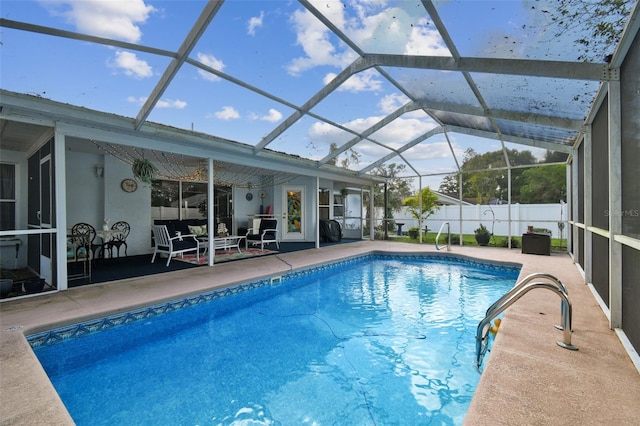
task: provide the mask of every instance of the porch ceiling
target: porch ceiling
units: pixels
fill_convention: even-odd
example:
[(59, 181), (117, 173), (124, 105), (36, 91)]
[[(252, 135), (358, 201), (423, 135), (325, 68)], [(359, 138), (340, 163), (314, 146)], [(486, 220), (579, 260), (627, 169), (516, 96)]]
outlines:
[[(562, 30), (550, 14), (557, 3), (549, 1), (453, 1), (350, 2), (301, 0), (297, 3), (246, 1), (138, 2), (112, 3), (112, 10), (102, 10), (97, 2), (62, 1), (47, 5), (34, 1), (3, 3), (2, 33), (2, 89), (134, 119), (132, 131), (149, 136), (149, 126), (163, 125), (165, 135), (195, 132), (248, 147), (251, 157), (267, 160), (263, 170), (282, 170), (283, 158), (307, 160), (310, 168), (332, 170), (337, 165), (364, 177), (379, 165), (394, 163), (407, 164), (406, 176), (441, 176), (457, 171), (468, 148), (479, 153), (512, 147), (531, 150), (540, 159), (546, 150), (571, 153), (603, 81), (616, 80), (622, 53), (610, 44), (590, 53), (590, 60), (579, 60), (576, 41), (591, 34), (583, 25), (569, 25), (570, 30)], [(0, 114), (1, 148), (23, 150), (52, 131), (45, 123), (21, 119), (22, 113), (4, 107)], [(638, 31), (635, 17), (624, 33), (627, 39)], [(637, 16), (638, 3), (628, 0), (631, 18)], [(282, 153), (279, 163), (268, 163)], [(604, 54), (614, 54), (608, 63)], [(511, 166), (505, 154), (505, 167)]]

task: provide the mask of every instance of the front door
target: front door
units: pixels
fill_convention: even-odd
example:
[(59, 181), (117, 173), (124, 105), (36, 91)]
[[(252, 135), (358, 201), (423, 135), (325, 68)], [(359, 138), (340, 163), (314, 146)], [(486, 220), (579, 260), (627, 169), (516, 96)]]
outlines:
[(298, 186), (285, 186), (283, 189), (283, 201), (284, 199), (283, 214), (282, 240), (304, 240), (305, 234), (306, 221), (304, 208), (305, 202), (305, 198), (304, 187)]

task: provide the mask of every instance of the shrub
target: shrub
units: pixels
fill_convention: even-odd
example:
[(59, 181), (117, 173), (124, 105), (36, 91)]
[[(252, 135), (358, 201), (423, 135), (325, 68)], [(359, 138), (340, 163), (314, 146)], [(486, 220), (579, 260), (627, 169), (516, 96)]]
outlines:
[[(498, 245), (501, 247), (503, 247), (508, 248), (509, 246), (508, 241), (510, 240), (506, 237), (502, 239)], [(518, 239), (514, 237), (512, 237), (511, 240), (511, 247), (514, 248), (518, 248), (520, 244)]]

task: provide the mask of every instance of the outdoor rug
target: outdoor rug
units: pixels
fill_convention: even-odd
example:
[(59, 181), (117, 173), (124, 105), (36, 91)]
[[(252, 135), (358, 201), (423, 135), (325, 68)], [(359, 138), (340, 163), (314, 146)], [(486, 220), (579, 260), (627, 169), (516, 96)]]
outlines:
[[(268, 255), (277, 254), (279, 251), (265, 249), (264, 252), (258, 248), (251, 248), (247, 249), (243, 249), (242, 252), (238, 252), (235, 248), (227, 251), (223, 250), (216, 250), (214, 259), (214, 263), (220, 263)], [(200, 255), (199, 262), (197, 260), (195, 254), (186, 254), (183, 256), (176, 256), (172, 261), (180, 261), (196, 265), (204, 265), (208, 264), (208, 255)]]

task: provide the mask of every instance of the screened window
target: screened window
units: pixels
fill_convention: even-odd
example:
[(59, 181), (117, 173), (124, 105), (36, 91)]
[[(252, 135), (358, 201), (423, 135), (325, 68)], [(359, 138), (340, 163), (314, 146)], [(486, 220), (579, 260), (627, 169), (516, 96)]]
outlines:
[(15, 186), (15, 165), (11, 164), (0, 164), (0, 230), (15, 230), (16, 207)]

